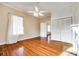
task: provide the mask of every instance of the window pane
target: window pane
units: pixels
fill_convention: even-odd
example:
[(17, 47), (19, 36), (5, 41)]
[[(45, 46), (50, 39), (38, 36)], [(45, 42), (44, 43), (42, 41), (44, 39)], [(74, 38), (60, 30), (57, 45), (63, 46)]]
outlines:
[(24, 34), (23, 27), (23, 18), (15, 15), (12, 15), (12, 19), (11, 17), (12, 21), (13, 29), (12, 28), (13, 31), (14, 36), (15, 35)]

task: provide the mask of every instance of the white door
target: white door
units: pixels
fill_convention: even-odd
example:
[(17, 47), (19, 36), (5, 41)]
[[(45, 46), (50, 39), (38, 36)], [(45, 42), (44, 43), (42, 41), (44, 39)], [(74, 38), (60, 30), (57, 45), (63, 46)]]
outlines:
[(54, 20), (56, 21), (52, 21), (51, 30), (51, 40), (58, 40), (59, 42), (60, 38), (60, 34), (59, 25), (60, 24), (58, 20)]
[(60, 19), (52, 21), (52, 25), (51, 30), (52, 30), (51, 35), (51, 40), (55, 40), (67, 42), (71, 43), (72, 41), (72, 36), (71, 25), (70, 27), (71, 23), (71, 18), (66, 18), (68, 19)]
[(72, 43), (72, 37), (71, 24), (71, 18), (69, 18), (61, 20), (61, 41), (68, 42), (68, 43)]
[(40, 37), (47, 37), (47, 24), (45, 23), (40, 23)]

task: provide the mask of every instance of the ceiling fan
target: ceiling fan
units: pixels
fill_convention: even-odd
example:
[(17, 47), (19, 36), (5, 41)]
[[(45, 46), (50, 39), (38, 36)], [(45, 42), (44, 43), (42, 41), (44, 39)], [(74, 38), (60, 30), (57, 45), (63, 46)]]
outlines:
[(46, 11), (42, 11), (38, 8), (38, 4), (37, 6), (34, 6), (34, 9), (36, 10), (32, 11), (28, 11), (28, 13), (32, 13), (35, 17), (44, 16), (44, 14), (42, 14)]

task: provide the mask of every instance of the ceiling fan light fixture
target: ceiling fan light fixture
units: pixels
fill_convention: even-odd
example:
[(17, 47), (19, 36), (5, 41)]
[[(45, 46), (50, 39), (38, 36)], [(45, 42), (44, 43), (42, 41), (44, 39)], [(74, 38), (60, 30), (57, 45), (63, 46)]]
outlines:
[(39, 14), (40, 16), (44, 16), (44, 14), (40, 13)]
[(39, 5), (37, 4), (38, 5), (34, 6), (35, 11), (30, 11), (27, 13), (31, 13), (34, 14), (32, 15), (36, 17), (43, 16), (44, 16), (44, 12), (46, 11), (42, 11), (39, 9)]
[(37, 17), (39, 16), (39, 14), (35, 12), (34, 11), (34, 16)]

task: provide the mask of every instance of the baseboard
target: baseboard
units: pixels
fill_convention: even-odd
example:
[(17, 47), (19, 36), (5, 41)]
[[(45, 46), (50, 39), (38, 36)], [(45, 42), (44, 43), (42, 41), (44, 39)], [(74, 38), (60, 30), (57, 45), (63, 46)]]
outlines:
[(25, 37), (21, 39), (17, 40), (20, 41), (30, 39), (40, 37), (39, 35), (37, 36), (29, 37)]
[(7, 43), (5, 42), (0, 42), (0, 45), (5, 45)]
[(23, 40), (19, 40), (19, 41), (23, 41), (31, 39), (36, 39), (41, 37), (39, 36), (35, 36), (37, 37), (25, 38)]
[(22, 41), (30, 39), (33, 39), (40, 38), (40, 36), (35, 36), (37, 37), (25, 38), (23, 40), (19, 40), (16, 42), (10, 42), (12, 43), (4, 42), (0, 42), (0, 45), (11, 44), (17, 43), (18, 41)]

